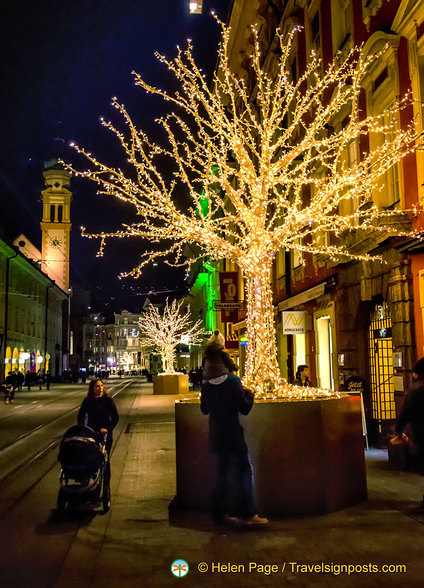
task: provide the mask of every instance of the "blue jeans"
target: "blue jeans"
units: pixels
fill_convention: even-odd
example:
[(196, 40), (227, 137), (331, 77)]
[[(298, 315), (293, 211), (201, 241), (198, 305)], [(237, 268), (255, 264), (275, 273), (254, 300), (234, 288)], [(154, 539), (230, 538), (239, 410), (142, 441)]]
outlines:
[(243, 518), (250, 518), (256, 513), (253, 494), (253, 480), (252, 469), (248, 453), (245, 453), (220, 453), (216, 454), (216, 473), (212, 504), (212, 514), (215, 519), (220, 520), (228, 511), (228, 498), (230, 474), (231, 470), (235, 473), (234, 477), (237, 485), (237, 511), (235, 514)]

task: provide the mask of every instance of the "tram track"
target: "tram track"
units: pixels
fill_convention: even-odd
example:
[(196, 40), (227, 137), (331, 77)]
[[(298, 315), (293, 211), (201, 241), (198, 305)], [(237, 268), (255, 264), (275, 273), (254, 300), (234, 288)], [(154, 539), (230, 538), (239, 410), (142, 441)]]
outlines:
[[(49, 425), (78, 409), (81, 403), (81, 390), (73, 391), (64, 395), (57, 396), (42, 403), (36, 400), (37, 404), (33, 403), (27, 407), (27, 410), (21, 411), (18, 416), (16, 412), (11, 414), (0, 420), (4, 420), (8, 418), (20, 416), (28, 412), (37, 408), (43, 408), (58, 401), (58, 397), (62, 401), (73, 397), (74, 396), (78, 396), (78, 402), (65, 413), (58, 416), (52, 419), (47, 422), (41, 423), (29, 431), (22, 434), (12, 441), (0, 442), (0, 455), (3, 450), (10, 447), (31, 435), (37, 431)], [(125, 380), (121, 382), (124, 384), (122, 391), (132, 382)], [(120, 382), (110, 387), (109, 390), (112, 390), (122, 383)], [(122, 390), (119, 391), (110, 395), (114, 396)], [(1, 473), (0, 475), (0, 484), (1, 482)]]
[[(64, 412), (48, 422), (42, 424), (22, 435), (12, 443), (0, 450), (0, 520), (9, 514), (16, 506), (53, 468), (57, 468), (57, 455), (56, 451), (61, 441), (65, 430), (75, 423), (75, 414), (81, 403)], [(111, 396), (115, 397), (125, 391), (133, 382), (131, 380), (120, 382), (108, 388), (110, 392), (117, 387), (120, 388)], [(115, 434), (115, 445), (124, 431), (128, 420), (128, 414), (123, 415)], [(28, 448), (32, 446), (33, 450), (28, 452)]]

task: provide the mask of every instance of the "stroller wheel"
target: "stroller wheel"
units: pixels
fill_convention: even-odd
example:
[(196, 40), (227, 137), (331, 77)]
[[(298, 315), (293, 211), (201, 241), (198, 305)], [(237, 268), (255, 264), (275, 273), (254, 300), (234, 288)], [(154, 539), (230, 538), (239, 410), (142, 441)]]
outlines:
[(109, 511), (111, 503), (111, 495), (109, 482), (104, 485), (102, 496), (102, 500), (103, 512), (106, 513)]
[(59, 492), (57, 502), (58, 510), (63, 513), (69, 513), (71, 509), (71, 503), (68, 497), (63, 494), (65, 493)]

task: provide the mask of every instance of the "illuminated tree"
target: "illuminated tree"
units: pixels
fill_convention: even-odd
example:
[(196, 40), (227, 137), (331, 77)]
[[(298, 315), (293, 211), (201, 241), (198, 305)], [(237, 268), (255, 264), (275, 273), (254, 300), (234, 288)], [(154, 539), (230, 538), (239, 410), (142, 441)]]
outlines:
[(188, 344), (195, 344), (201, 342), (204, 331), (200, 319), (191, 326), (191, 318), (189, 313), (182, 313), (181, 311), (184, 301), (177, 302), (175, 299), (170, 305), (167, 298), (162, 314), (157, 306), (151, 305), (142, 313), (139, 320), (140, 336), (140, 342), (142, 346), (153, 348), (161, 355), (165, 374), (175, 374), (174, 366), (176, 355), (176, 346), (181, 343)]
[(123, 364), (127, 369), (128, 370), (131, 364), (132, 365), (134, 363), (134, 359), (132, 354), (125, 351), (119, 359), (120, 364)]
[[(127, 124), (122, 132), (110, 122), (102, 121), (117, 137), (126, 153), (129, 171), (111, 168), (75, 145), (90, 162), (90, 170), (77, 174), (98, 183), (100, 194), (117, 197), (135, 207), (134, 223), (114, 232), (85, 235), (100, 239), (99, 256), (108, 237), (141, 237), (150, 241), (153, 246), (142, 254), (140, 265), (123, 275), (139, 276), (144, 265), (160, 258), (173, 266), (192, 262), (181, 257), (184, 243), (194, 244), (199, 257), (230, 260), (240, 268), (246, 281), (247, 307), (247, 357), (245, 383), (262, 396), (301, 395), (305, 392), (289, 385), (281, 377), (277, 362), (276, 342), (270, 284), (272, 263), (279, 250), (297, 250), (305, 254), (320, 254), (334, 261), (354, 259), (379, 259), (356, 246), (351, 247), (353, 233), (411, 235), (411, 210), (399, 224), (399, 210), (383, 210), (373, 203), (373, 197), (383, 186), (382, 178), (398, 162), (415, 148), (414, 127), (398, 129), (399, 116), (408, 112), (409, 104), (404, 98), (379, 115), (365, 117), (360, 108), (361, 82), (376, 55), (366, 57), (355, 48), (344, 61), (338, 54), (325, 68), (314, 55), (298, 81), (291, 80), (289, 57), (296, 29), (287, 38), (277, 32), (278, 46), (273, 54), (277, 63), (271, 76), (264, 68), (256, 32), (251, 64), (252, 77), (255, 81), (253, 98), (243, 79), (230, 72), (228, 52), (230, 29), (222, 25), (222, 38), (219, 50), (219, 64), (211, 87), (193, 59), (191, 43), (172, 60), (157, 56), (180, 82), (180, 90), (172, 93), (151, 86), (135, 73), (136, 84), (152, 94), (159, 95), (176, 109), (157, 121), (166, 135), (163, 143), (153, 141), (135, 125), (124, 107), (114, 98), (113, 103)], [(361, 146), (360, 158), (348, 166), (344, 154), (354, 140)], [(371, 136), (378, 138), (378, 147), (370, 151), (366, 146)], [(164, 160), (172, 174), (162, 172)], [(159, 251), (154, 243), (166, 244)], [(335, 124), (341, 116), (344, 124)]]

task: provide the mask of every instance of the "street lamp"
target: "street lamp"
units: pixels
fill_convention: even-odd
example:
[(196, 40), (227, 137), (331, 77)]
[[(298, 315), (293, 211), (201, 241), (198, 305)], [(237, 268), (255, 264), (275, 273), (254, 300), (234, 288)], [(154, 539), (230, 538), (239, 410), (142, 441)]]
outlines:
[(190, 14), (202, 14), (203, 0), (190, 0), (189, 3), (189, 10)]

